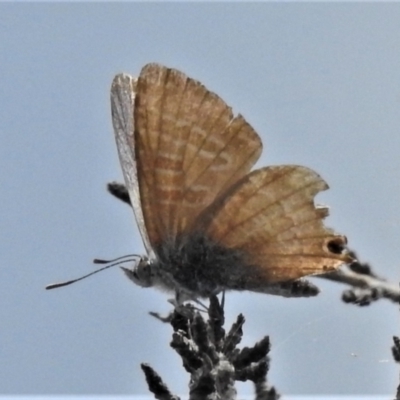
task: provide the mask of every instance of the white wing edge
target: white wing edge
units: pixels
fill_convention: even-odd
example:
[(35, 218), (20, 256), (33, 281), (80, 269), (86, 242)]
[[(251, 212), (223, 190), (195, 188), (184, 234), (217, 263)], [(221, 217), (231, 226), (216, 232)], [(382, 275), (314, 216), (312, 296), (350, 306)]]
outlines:
[(152, 256), (154, 253), (151, 246), (147, 232), (141, 206), (140, 193), (137, 175), (137, 169), (135, 156), (134, 143), (134, 107), (137, 79), (127, 74), (122, 73), (115, 76), (112, 83), (110, 96), (111, 102), (112, 121), (118, 152), (121, 165), (125, 181), (129, 194), (136, 221), (138, 227), (148, 255)]

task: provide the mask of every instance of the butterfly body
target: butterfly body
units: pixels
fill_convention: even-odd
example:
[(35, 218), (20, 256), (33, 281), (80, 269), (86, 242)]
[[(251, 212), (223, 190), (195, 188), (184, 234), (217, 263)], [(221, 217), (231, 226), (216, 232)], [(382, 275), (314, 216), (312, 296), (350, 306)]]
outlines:
[(286, 282), (286, 285), (270, 283), (266, 285), (265, 278), (257, 267), (246, 263), (246, 256), (239, 251), (222, 247), (203, 235), (199, 234), (185, 238), (185, 242), (176, 247), (170, 243), (164, 243), (160, 253), (160, 258), (149, 259), (145, 255), (134, 268), (122, 268), (128, 278), (140, 287), (155, 287), (163, 291), (175, 294), (178, 303), (199, 298), (208, 298), (223, 291), (250, 291), (292, 297), (305, 297), (317, 295), (318, 291), (314, 286), (300, 280)]
[[(224, 290), (234, 289), (245, 290), (245, 277), (240, 275), (246, 270), (244, 258), (239, 250), (229, 249), (219, 245), (200, 233), (194, 233), (173, 241), (165, 241), (157, 250), (157, 256), (139, 265), (134, 273), (138, 281), (145, 282), (152, 282), (150, 286), (155, 286), (170, 292), (180, 292), (185, 298), (207, 298)], [(129, 270), (124, 271), (130, 276)], [(151, 279), (147, 279), (150, 274)]]
[(116, 76), (111, 89), (112, 117), (119, 155), (131, 204), (148, 254), (127, 275), (140, 286), (156, 286), (179, 294), (186, 298), (209, 297), (224, 290), (247, 290), (259, 292), (273, 292), (274, 285), (286, 282), (290, 285), (303, 276), (329, 272), (338, 268), (340, 264), (351, 260), (345, 248), (346, 238), (325, 227), (322, 221), (328, 214), (328, 208), (314, 205), (314, 196), (329, 187), (318, 174), (308, 168), (294, 165), (272, 166), (250, 171), (262, 152), (262, 144), (258, 135), (241, 115), (235, 116), (225, 102), (198, 82), (175, 70), (155, 64), (147, 64), (137, 80), (124, 73)]

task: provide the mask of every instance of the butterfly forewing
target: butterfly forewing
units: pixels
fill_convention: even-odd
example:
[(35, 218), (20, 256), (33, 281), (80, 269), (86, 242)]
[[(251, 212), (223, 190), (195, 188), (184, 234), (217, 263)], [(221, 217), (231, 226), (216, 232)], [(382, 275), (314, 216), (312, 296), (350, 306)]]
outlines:
[(200, 83), (175, 70), (166, 68), (156, 64), (149, 64), (143, 68), (138, 80), (135, 108), (135, 132), (136, 152), (141, 200), (150, 242), (154, 247), (167, 239), (173, 239), (189, 229), (202, 210), (212, 203), (214, 199), (232, 183), (246, 175), (261, 154), (261, 141), (253, 129), (239, 116), (234, 119), (231, 109), (216, 95), (208, 90)]
[(334, 242), (339, 248), (345, 246), (345, 238), (334, 234), (332, 230), (323, 226), (323, 219), (327, 214), (327, 208), (314, 206), (314, 198), (317, 193), (328, 188), (320, 176), (313, 171), (304, 167), (287, 165), (263, 168), (252, 172), (239, 183), (233, 192), (228, 192), (219, 202), (207, 229), (207, 233), (217, 242), (226, 247), (243, 251), (247, 263), (258, 268), (264, 279), (271, 283), (298, 278), (307, 275), (327, 272), (336, 269), (340, 264), (351, 261), (345, 252), (331, 250), (330, 243)]
[(120, 161), (122, 168), (126, 185), (128, 189), (131, 203), (138, 226), (147, 252), (151, 253), (151, 248), (142, 211), (141, 196), (141, 191), (139, 188), (136, 159), (134, 151), (135, 147), (134, 128), (134, 105), (137, 80), (126, 74), (119, 74), (114, 78), (111, 88), (111, 98), (112, 120)]

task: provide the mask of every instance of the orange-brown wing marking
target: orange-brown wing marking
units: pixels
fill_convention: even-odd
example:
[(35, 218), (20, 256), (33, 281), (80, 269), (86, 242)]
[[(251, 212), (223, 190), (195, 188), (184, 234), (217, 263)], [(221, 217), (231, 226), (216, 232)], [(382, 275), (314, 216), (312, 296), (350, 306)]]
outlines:
[(182, 164), (185, 142), (185, 131), (177, 128), (176, 123), (181, 97), (185, 87), (185, 79), (180, 79), (179, 73), (174, 73), (166, 68), (151, 64), (143, 68), (139, 77), (135, 111), (136, 121), (136, 140), (138, 144), (136, 150), (139, 168), (139, 181), (141, 189), (143, 210), (146, 221), (153, 221), (153, 226), (149, 232), (150, 241), (154, 244), (162, 241), (166, 235), (171, 235), (169, 228), (175, 213), (175, 204), (182, 195), (183, 185), (183, 173)]
[(263, 168), (252, 172), (238, 183), (236, 189), (221, 199), (219, 209), (215, 211), (207, 230), (211, 238), (227, 247), (242, 250), (248, 263), (259, 269), (262, 278), (271, 283), (295, 279), (308, 275), (328, 272), (334, 270), (341, 264), (351, 260), (347, 253), (334, 250), (346, 245), (345, 237), (337, 235), (323, 224), (324, 217), (328, 215), (328, 208), (314, 206), (314, 198), (317, 193), (328, 188), (326, 183), (316, 172), (304, 167), (287, 165)]
[[(199, 213), (215, 199), (218, 194), (236, 180), (246, 175), (261, 154), (261, 142), (258, 136), (242, 117), (233, 117), (231, 109), (216, 95), (205, 88), (201, 83), (189, 78), (181, 72), (155, 64), (149, 64), (143, 68), (138, 80), (135, 107), (135, 124), (136, 154), (143, 212), (151, 244), (158, 244), (167, 238), (175, 238), (192, 224)], [(150, 220), (155, 221), (151, 227)]]

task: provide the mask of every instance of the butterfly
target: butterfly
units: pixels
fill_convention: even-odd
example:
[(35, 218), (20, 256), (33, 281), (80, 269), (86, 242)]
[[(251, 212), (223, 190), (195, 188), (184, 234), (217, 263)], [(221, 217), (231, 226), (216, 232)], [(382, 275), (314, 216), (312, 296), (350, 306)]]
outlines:
[(314, 205), (315, 194), (328, 188), (327, 183), (313, 170), (299, 165), (277, 165), (251, 170), (263, 151), (260, 137), (241, 115), (233, 115), (232, 110), (222, 99), (199, 82), (174, 69), (153, 63), (144, 66), (137, 79), (127, 74), (116, 74), (111, 87), (112, 121), (122, 170), (136, 220), (147, 254), (141, 257), (133, 269), (124, 269), (130, 279), (140, 286), (148, 287), (153, 286), (177, 293), (177, 297), (191, 299), (206, 298), (225, 290), (268, 292), (268, 288), (278, 283), (294, 281), (304, 276), (327, 273), (352, 260), (346, 249), (346, 238), (323, 225), (323, 220), (328, 214), (328, 207)]

